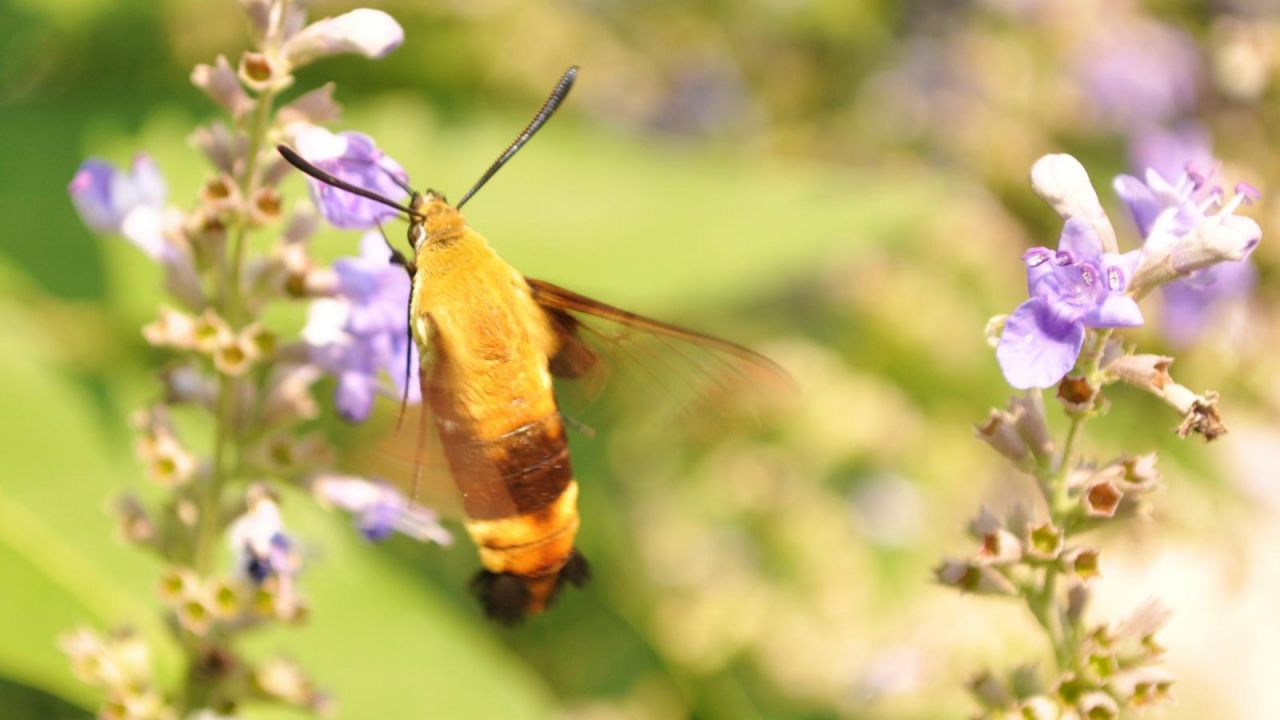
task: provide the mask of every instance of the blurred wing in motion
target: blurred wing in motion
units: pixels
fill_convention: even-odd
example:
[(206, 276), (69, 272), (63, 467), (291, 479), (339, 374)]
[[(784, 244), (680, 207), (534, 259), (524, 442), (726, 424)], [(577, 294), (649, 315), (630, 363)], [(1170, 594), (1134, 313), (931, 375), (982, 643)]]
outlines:
[[(415, 503), (431, 507), (446, 517), (461, 520), (466, 516), (431, 403), (432, 391), (424, 371), (419, 371), (423, 402), (415, 406), (402, 407), (402, 413), (381, 413), (371, 442), (358, 444), (343, 461), (358, 472), (390, 481)], [(516, 512), (515, 502), (502, 480), (500, 469), (481, 452), (468, 452), (470, 446), (464, 446), (453, 451), (463, 454), (454, 459), (471, 468), (470, 477), (473, 489), (484, 494), (485, 505), (494, 513), (509, 514)]]
[(643, 405), (642, 412), (655, 421), (668, 417), (668, 412), (700, 421), (715, 416), (737, 416), (759, 408), (753, 404), (774, 394), (794, 392), (794, 383), (784, 369), (763, 355), (720, 338), (648, 318), (587, 297), (545, 281), (527, 278), (534, 299), (543, 309), (559, 343), (549, 365), (554, 376), (576, 382), (559, 384), (557, 395), (571, 423), (593, 406), (607, 385), (611, 396), (620, 395), (624, 406)]

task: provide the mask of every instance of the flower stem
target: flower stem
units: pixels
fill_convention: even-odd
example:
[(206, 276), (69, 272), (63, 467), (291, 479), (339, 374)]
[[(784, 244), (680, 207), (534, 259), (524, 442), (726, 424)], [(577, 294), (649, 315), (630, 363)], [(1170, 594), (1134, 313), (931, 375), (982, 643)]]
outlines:
[[(1048, 635), (1060, 674), (1076, 670), (1078, 635), (1071, 626), (1058, 591), (1058, 577), (1060, 570), (1056, 564), (1046, 564), (1040, 588), (1028, 590), (1026, 598), (1029, 609)], [(1065, 541), (1070, 529), (1068, 521), (1071, 511), (1069, 478), (1077, 445), (1084, 426), (1093, 413), (1091, 408), (1071, 411), (1069, 424), (1056, 468), (1042, 468), (1038, 474), (1038, 485), (1042, 491), (1052, 524), (1063, 532)], [(1078, 366), (1092, 388), (1100, 388), (1100, 364), (1112, 331), (1105, 328), (1094, 335), (1090, 348)]]
[[(199, 521), (193, 555), (193, 567), (199, 575), (208, 575), (212, 569), (214, 552), (221, 527), (221, 495), (227, 479), (228, 453), (235, 440), (234, 416), (237, 379), (220, 374), (215, 409), (215, 423), (211, 473), (201, 491)], [(241, 210), (234, 236), (228, 270), (222, 277), (224, 285), (220, 290), (221, 305), (220, 312), (235, 328), (245, 321), (240, 287), (247, 233), (249, 228), (247, 207)], [(237, 180), (243, 202), (248, 203), (257, 185), (258, 157), (270, 125), (274, 95), (272, 91), (265, 91), (259, 96), (249, 131), (247, 155), (243, 174)]]

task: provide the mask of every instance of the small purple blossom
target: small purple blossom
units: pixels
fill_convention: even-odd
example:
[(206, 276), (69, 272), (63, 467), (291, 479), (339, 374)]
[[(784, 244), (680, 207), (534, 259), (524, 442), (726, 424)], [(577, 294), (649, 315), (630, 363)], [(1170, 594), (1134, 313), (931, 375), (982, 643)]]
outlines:
[(333, 505), (355, 514), (355, 525), (370, 542), (384, 541), (395, 531), (419, 541), (448, 545), (453, 541), (450, 533), (439, 524), (438, 517), (433, 510), (413, 503), (389, 483), (348, 476), (323, 476), (312, 484), (313, 492), (321, 503)]
[[(410, 281), (403, 269), (390, 263), (390, 250), (377, 231), (368, 233), (361, 239), (361, 256), (336, 260), (334, 267), (338, 277), (338, 297), (317, 299), (312, 304), (303, 337), (310, 347), (312, 361), (338, 379), (335, 402), (343, 417), (356, 423), (366, 420), (380, 386), (380, 373), (385, 370), (392, 377), (397, 399), (405, 392), (405, 368), (415, 371), (418, 366), (417, 348), (409, 337), (407, 309), (409, 303)], [(412, 404), (420, 401), (418, 383), (411, 377), (408, 386), (408, 399)]]
[(153, 160), (145, 154), (137, 154), (127, 174), (101, 159), (89, 158), (83, 162), (68, 186), (68, 192), (83, 221), (94, 231), (120, 233), (155, 261), (168, 261), (174, 250), (165, 237), (167, 187)]
[[(313, 164), (341, 179), (396, 201), (402, 200), (408, 195), (400, 184), (407, 184), (409, 178), (399, 163), (383, 153), (369, 136), (351, 131), (334, 134), (323, 128), (309, 125), (297, 130), (294, 139), (298, 153)], [(325, 184), (308, 177), (307, 181), (313, 202), (328, 221), (336, 227), (347, 229), (368, 229), (397, 214), (393, 209), (368, 199)]]
[(1008, 382), (1015, 388), (1050, 387), (1068, 373), (1075, 364), (1083, 344), (1085, 327), (1131, 327), (1143, 324), (1142, 314), (1133, 298), (1126, 294), (1127, 285), (1141, 259), (1141, 250), (1120, 254), (1103, 252), (1101, 242), (1091, 224), (1077, 218), (1066, 221), (1057, 252), (1043, 247), (1033, 248), (1022, 256), (1027, 268), (1029, 298), (1008, 317), (997, 348), (997, 359)]
[(240, 575), (258, 586), (271, 578), (277, 578), (283, 589), (289, 586), (292, 578), (300, 568), (300, 560), (284, 527), (278, 505), (267, 496), (253, 498), (248, 512), (236, 520), (228, 530), (228, 542), (235, 557), (234, 566)]
[(1130, 175), (1116, 176), (1114, 190), (1128, 208), (1144, 239), (1144, 248), (1151, 253), (1168, 251), (1193, 233), (1212, 236), (1211, 240), (1237, 247), (1246, 257), (1261, 239), (1261, 229), (1252, 218), (1235, 215), (1235, 211), (1243, 204), (1251, 203), (1259, 197), (1258, 191), (1246, 183), (1238, 183), (1231, 198), (1224, 199), (1225, 191), (1213, 182), (1218, 168), (1202, 168), (1190, 164), (1173, 183), (1156, 171), (1148, 169), (1142, 180)]
[[(1143, 156), (1146, 163), (1145, 183), (1132, 176), (1119, 176), (1115, 182), (1116, 192), (1129, 208), (1144, 238), (1155, 247), (1169, 247), (1199, 228), (1240, 234), (1248, 253), (1260, 238), (1260, 229), (1252, 219), (1233, 215), (1236, 208), (1260, 198), (1257, 189), (1246, 183), (1237, 183), (1232, 199), (1223, 203), (1223, 189), (1212, 184), (1217, 164), (1209, 151), (1207, 136), (1183, 132), (1153, 136)], [(1209, 326), (1212, 318), (1223, 304), (1240, 300), (1252, 290), (1258, 275), (1250, 260), (1226, 262), (1194, 272), (1165, 284), (1161, 289), (1165, 304), (1161, 327), (1167, 339), (1176, 347), (1189, 347)], [(1177, 177), (1172, 183), (1165, 178)]]

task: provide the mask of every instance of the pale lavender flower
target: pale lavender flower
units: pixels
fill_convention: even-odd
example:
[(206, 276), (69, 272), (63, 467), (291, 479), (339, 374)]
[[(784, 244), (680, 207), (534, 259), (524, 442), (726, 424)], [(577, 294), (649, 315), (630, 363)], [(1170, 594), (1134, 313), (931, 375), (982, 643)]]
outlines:
[(1027, 267), (1029, 298), (1008, 317), (997, 348), (997, 358), (1008, 382), (1015, 388), (1049, 387), (1056, 383), (1073, 368), (1082, 348), (1085, 327), (1131, 327), (1143, 324), (1142, 314), (1133, 298), (1126, 294), (1127, 285), (1141, 259), (1141, 250), (1120, 254), (1103, 252), (1101, 242), (1092, 226), (1084, 220), (1073, 218), (1066, 222), (1057, 252), (1043, 247), (1030, 249), (1023, 257)]
[[(408, 178), (400, 164), (382, 152), (370, 137), (361, 133), (348, 131), (336, 134), (317, 126), (307, 125), (296, 131), (294, 138), (297, 152), (310, 162), (339, 178), (398, 202), (408, 195), (400, 184), (407, 184)], [(384, 205), (307, 177), (313, 201), (324, 217), (336, 227), (347, 229), (369, 229), (386, 219), (396, 216), (397, 212)]]
[(1131, 20), (1126, 22), (1098, 24), (1098, 31), (1080, 46), (1077, 53), (1077, 74), (1082, 89), (1089, 99), (1089, 107), (1110, 125), (1125, 129), (1133, 129), (1161, 122), (1186, 110), (1195, 103), (1201, 62), (1193, 39), (1183, 30), (1151, 20)]
[(333, 17), (323, 19), (309, 25), (290, 38), (283, 47), (284, 56), (294, 68), (322, 57), (342, 53), (356, 53), (375, 59), (384, 57), (403, 43), (404, 31), (392, 17), (383, 11), (365, 8), (361, 8)]
[(155, 261), (169, 261), (175, 251), (165, 236), (167, 187), (153, 160), (145, 154), (137, 154), (128, 173), (122, 172), (102, 159), (90, 158), (84, 161), (68, 186), (68, 192), (83, 221), (94, 231), (120, 233)]
[[(380, 388), (380, 373), (385, 370), (392, 378), (398, 399), (405, 393), (405, 370), (408, 366), (414, 375), (418, 366), (417, 348), (409, 336), (407, 311), (411, 283), (403, 269), (390, 263), (391, 251), (376, 230), (362, 237), (360, 257), (338, 259), (334, 266), (338, 276), (338, 297), (317, 299), (312, 303), (303, 338), (310, 345), (312, 361), (336, 377), (338, 382), (335, 399), (338, 410), (347, 419), (358, 423), (368, 418), (374, 399)], [(409, 403), (419, 402), (420, 394), (416, 377), (411, 376), (408, 388)]]
[[(1146, 163), (1146, 183), (1130, 175), (1116, 178), (1115, 189), (1129, 207), (1144, 238), (1159, 230), (1153, 242), (1170, 244), (1210, 220), (1209, 210), (1219, 205), (1225, 221), (1242, 233), (1254, 233), (1257, 226), (1251, 219), (1232, 216), (1235, 208), (1256, 198), (1258, 192), (1248, 185), (1238, 186), (1235, 198), (1223, 205), (1221, 189), (1211, 185), (1217, 164), (1208, 149), (1208, 138), (1192, 130), (1173, 133), (1154, 133), (1145, 139), (1141, 160)], [(1192, 273), (1161, 286), (1165, 309), (1161, 324), (1164, 335), (1174, 347), (1189, 347), (1210, 326), (1212, 319), (1222, 306), (1247, 296), (1256, 282), (1257, 272), (1251, 261), (1247, 259), (1236, 262), (1224, 262)], [(1168, 213), (1168, 220), (1156, 228), (1161, 213)], [(1178, 178), (1173, 184), (1165, 179)]]
[(1246, 183), (1238, 184), (1232, 197), (1224, 201), (1225, 191), (1219, 186), (1212, 184), (1217, 169), (1188, 166), (1173, 183), (1154, 170), (1147, 169), (1142, 180), (1130, 175), (1118, 175), (1113, 184), (1114, 190), (1129, 209), (1144, 239), (1144, 247), (1150, 252), (1165, 252), (1194, 231), (1225, 235), (1236, 240), (1246, 253), (1251, 252), (1261, 238), (1260, 226), (1250, 218), (1234, 214), (1242, 204), (1253, 202), (1260, 197), (1259, 191)]
[(277, 503), (264, 493), (251, 497), (249, 510), (232, 524), (228, 530), (228, 541), (234, 556), (234, 566), (238, 574), (255, 584), (260, 585), (270, 578), (277, 578), (283, 587), (291, 583), (292, 578), (300, 568), (300, 559), (284, 526)]
[(316, 479), (312, 484), (312, 491), (321, 503), (336, 506), (354, 514), (357, 528), (369, 541), (376, 542), (386, 539), (395, 531), (419, 541), (448, 545), (452, 540), (450, 533), (440, 525), (437, 514), (429, 508), (413, 503), (394, 487), (384, 482), (367, 480), (359, 477), (326, 475)]

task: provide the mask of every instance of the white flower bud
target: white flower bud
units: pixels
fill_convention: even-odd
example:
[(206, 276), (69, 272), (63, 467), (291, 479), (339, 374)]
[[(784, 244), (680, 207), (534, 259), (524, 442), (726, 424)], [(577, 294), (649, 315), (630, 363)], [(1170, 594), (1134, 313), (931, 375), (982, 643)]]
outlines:
[(1055, 209), (1064, 220), (1077, 217), (1091, 224), (1102, 244), (1104, 252), (1117, 253), (1118, 249), (1115, 231), (1099, 200), (1095, 190), (1083, 165), (1073, 156), (1066, 154), (1048, 154), (1036, 161), (1031, 170), (1031, 179), (1034, 190)]
[(387, 13), (377, 10), (362, 8), (337, 16), (320, 20), (304, 28), (285, 43), (283, 51), (285, 57), (292, 67), (296, 68), (322, 57), (342, 53), (357, 53), (369, 58), (381, 58), (402, 44), (405, 35), (400, 25)]

